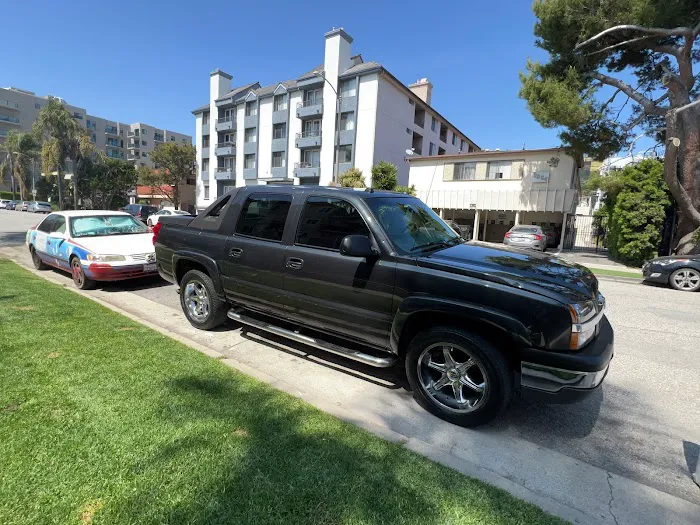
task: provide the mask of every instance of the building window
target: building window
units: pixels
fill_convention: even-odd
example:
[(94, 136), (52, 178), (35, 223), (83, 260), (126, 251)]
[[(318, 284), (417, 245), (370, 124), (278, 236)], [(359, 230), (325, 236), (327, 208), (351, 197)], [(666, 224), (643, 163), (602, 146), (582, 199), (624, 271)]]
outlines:
[(301, 167), (305, 167), (312, 168), (320, 167), (320, 150), (317, 149), (313, 150), (303, 150), (302, 152)]
[(460, 151), (464, 152), (468, 152), (468, 151), (465, 140), (463, 139), (461, 139), (461, 144)]
[(147, 146), (147, 141), (141, 141), (141, 145), (143, 146)]
[(184, 138), (183, 137), (182, 142), (183, 144), (187, 144), (188, 142), (188, 140)]
[(429, 145), (429, 155), (431, 156), (436, 155), (437, 151), (437, 148), (435, 144), (431, 142)]
[(300, 217), (295, 244), (310, 246), (323, 249), (338, 251), (343, 238), (348, 235), (359, 235), (370, 236), (369, 230), (360, 213), (347, 201), (331, 197), (309, 197), (306, 201)]
[(487, 174), (487, 179), (495, 180), (502, 179), (517, 179), (522, 177), (522, 173), (512, 173), (512, 161), (492, 161), (488, 163)]
[(411, 105), (415, 105), (415, 103), (413, 99), (409, 98), (409, 104)]
[(431, 129), (432, 131), (437, 133), (438, 131), (438, 122), (437, 118), (433, 116), (432, 119), (431, 125)]
[(254, 101), (248, 101), (250, 102), (246, 102), (245, 109), (245, 116), (248, 117), (257, 115), (257, 103)]
[(304, 92), (304, 106), (320, 105), (322, 102), (322, 89), (317, 89), (315, 90), (308, 90)]
[(455, 147), (456, 146), (458, 141), (458, 137), (453, 133), (452, 143)]
[(235, 145), (236, 139), (236, 134), (234, 133), (227, 133), (222, 136), (223, 140), (222, 143), (225, 144)]
[(92, 143), (96, 143), (96, 135), (97, 134), (93, 133), (91, 135), (91, 141)]
[(256, 167), (256, 163), (255, 154), (246, 154), (244, 157), (244, 168), (247, 169), (255, 169)]
[(454, 169), (454, 180), (475, 180), (476, 174), (476, 162), (469, 162), (465, 163), (459, 163), (455, 164)]
[(266, 194), (253, 194), (246, 201), (241, 212), (234, 233), (272, 241), (281, 241), (287, 216), (292, 202), (292, 195)]
[(170, 139), (170, 141), (175, 141), (175, 137), (173, 136), (171, 136)]
[(210, 198), (210, 196), (209, 185), (205, 185), (203, 186), (204, 194), (204, 200), (209, 200)]
[(277, 152), (273, 152), (272, 155), (272, 168), (284, 168), (285, 166), (285, 153), (284, 151), (281, 151)]
[(304, 122), (303, 131), (303, 137), (313, 137), (321, 135), (321, 120), (311, 120)]
[(204, 112), (202, 118), (202, 123), (203, 125), (207, 125), (209, 124), (209, 120), (210, 114), (209, 112)]
[(338, 148), (338, 152), (339, 156), (338, 163), (348, 163), (352, 162), (352, 145), (343, 145)]
[(35, 103), (35, 109), (40, 109), (41, 107), (39, 103)]
[(421, 108), (417, 107), (415, 108), (414, 119), (414, 124), (415, 124), (421, 127), (421, 128), (424, 127), (425, 119), (425, 110)]
[(440, 126), (440, 130), (439, 137), (441, 142), (446, 143), (447, 141), (447, 127), (443, 124), (441, 122)]
[(143, 152), (142, 155), (143, 158), (147, 158), (148, 156), (149, 155), (145, 152)]
[(356, 83), (355, 79), (346, 80), (341, 82), (340, 87), (340, 94), (341, 98), (352, 97), (356, 96), (357, 92), (356, 87)]
[(141, 134), (142, 136), (146, 136), (147, 134), (147, 130), (145, 129), (141, 129)]
[(74, 112), (73, 117), (74, 115), (74, 118), (81, 120), (83, 119), (83, 115), (77, 112)]
[(235, 171), (235, 156), (229, 156), (225, 157), (218, 157), (218, 165), (219, 171)]
[(283, 111), (287, 110), (287, 94), (281, 94), (279, 95), (275, 95), (273, 105), (273, 111)]
[(244, 142), (247, 143), (253, 143), (257, 141), (257, 128), (246, 128), (245, 131), (244, 138)]
[(406, 133), (408, 134), (412, 134), (412, 130), (410, 128), (406, 128)]
[(286, 123), (281, 123), (277, 124), (273, 124), (273, 139), (285, 139), (287, 135), (286, 132)]
[(158, 132), (154, 133), (154, 140), (162, 142), (163, 140), (163, 134), (161, 133), (156, 133)]
[(209, 148), (210, 146), (210, 138), (207, 134), (207, 136), (203, 136), (202, 141), (202, 147), (205, 148)]
[(209, 171), (209, 158), (206, 158), (202, 159), (202, 171), (206, 172)]
[(340, 130), (345, 131), (354, 130), (354, 112), (347, 112), (341, 113), (340, 120)]

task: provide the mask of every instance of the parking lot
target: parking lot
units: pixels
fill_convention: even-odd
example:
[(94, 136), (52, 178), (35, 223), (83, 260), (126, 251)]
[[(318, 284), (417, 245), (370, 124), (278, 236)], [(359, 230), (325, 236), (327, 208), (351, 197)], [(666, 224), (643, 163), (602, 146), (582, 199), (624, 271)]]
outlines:
[[(573, 405), (542, 405), (517, 399), (503, 418), (492, 425), (475, 430), (465, 430), (442, 423), (416, 408), (409, 419), (396, 417), (406, 407), (413, 407), (400, 376), (361, 367), (311, 351), (303, 354), (281, 341), (243, 334), (245, 344), (231, 344), (241, 330), (232, 324), (232, 334), (214, 334), (210, 337), (229, 337), (221, 345), (228, 354), (252, 365), (265, 355), (280, 360), (279, 366), (297, 367), (299, 374), (308, 374), (315, 389), (329, 384), (342, 393), (344, 403), (374, 410), (386, 425), (400, 433), (408, 424), (425, 439), (437, 442), (445, 439), (444, 432), (490, 444), (497, 455), (499, 446), (509, 446), (526, 454), (532, 450), (553, 451), (572, 459), (577, 464), (588, 464), (657, 489), (696, 504), (700, 504), (700, 490), (692, 481), (689, 471), (696, 464), (700, 448), (700, 352), (697, 341), (700, 336), (700, 293), (683, 293), (664, 288), (601, 278), (601, 290), (607, 297), (609, 311), (608, 316), (615, 329), (616, 351), (610, 372), (602, 388), (584, 402)], [(128, 292), (150, 302), (151, 307), (142, 311), (143, 318), (155, 320), (161, 311), (175, 314), (180, 302), (173, 286), (155, 279), (144, 282), (110, 284), (93, 293)], [(24, 231), (43, 218), (25, 213), (0, 210), (0, 253), (17, 255), (22, 263), (32, 265), (23, 247)], [(60, 278), (70, 287), (71, 282), (67, 275)]]

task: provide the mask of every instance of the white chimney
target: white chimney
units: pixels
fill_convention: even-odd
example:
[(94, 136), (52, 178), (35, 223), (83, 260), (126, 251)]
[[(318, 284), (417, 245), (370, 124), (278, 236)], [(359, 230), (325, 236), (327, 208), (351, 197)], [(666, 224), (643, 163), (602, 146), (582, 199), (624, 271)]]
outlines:
[(218, 98), (231, 91), (232, 79), (231, 75), (217, 68), (210, 75), (210, 100), (215, 100)]
[(408, 86), (411, 91), (428, 105), (432, 104), (431, 103), (431, 98), (433, 85), (429, 82), (428, 78), (421, 78), (415, 83)]

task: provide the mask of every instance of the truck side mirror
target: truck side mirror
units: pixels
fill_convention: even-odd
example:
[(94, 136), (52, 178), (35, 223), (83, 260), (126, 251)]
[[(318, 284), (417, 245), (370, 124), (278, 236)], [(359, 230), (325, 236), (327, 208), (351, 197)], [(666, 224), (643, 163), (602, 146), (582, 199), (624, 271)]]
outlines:
[(340, 251), (341, 255), (352, 257), (374, 257), (378, 255), (377, 251), (372, 246), (370, 239), (364, 235), (348, 235), (342, 239), (340, 246)]

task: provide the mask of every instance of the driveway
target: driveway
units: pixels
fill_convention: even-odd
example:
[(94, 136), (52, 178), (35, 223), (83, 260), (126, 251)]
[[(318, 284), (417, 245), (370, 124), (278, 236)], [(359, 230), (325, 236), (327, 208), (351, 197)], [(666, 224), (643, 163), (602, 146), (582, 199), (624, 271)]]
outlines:
[[(411, 436), (480, 465), (535, 492), (549, 495), (605, 522), (629, 523), (622, 508), (612, 513), (615, 505), (614, 486), (638, 495), (640, 504), (658, 500), (662, 492), (700, 506), (700, 491), (689, 475), (700, 454), (700, 405), (698, 381), (700, 377), (700, 357), (698, 353), (700, 294), (681, 293), (664, 288), (601, 279), (601, 290), (608, 299), (609, 317), (616, 331), (616, 354), (603, 388), (582, 403), (571, 405), (543, 405), (516, 399), (503, 418), (486, 427), (470, 430), (449, 425), (424, 412), (412, 400), (400, 371), (378, 371), (232, 324), (227, 329), (212, 333), (196, 332), (183, 320), (174, 287), (157, 281), (110, 284), (92, 293), (106, 301), (112, 295), (155, 324), (173, 330), (271, 376), (283, 377), (299, 391), (326, 398), (329, 403), (346, 408), (359, 416), (407, 436)], [(31, 221), (26, 214), (0, 211), (0, 248)], [(3, 250), (29, 266), (30, 262), (23, 248)], [(627, 511), (644, 513), (652, 524), (664, 515), (641, 507)], [(54, 271), (54, 275), (70, 285), (70, 279)]]

